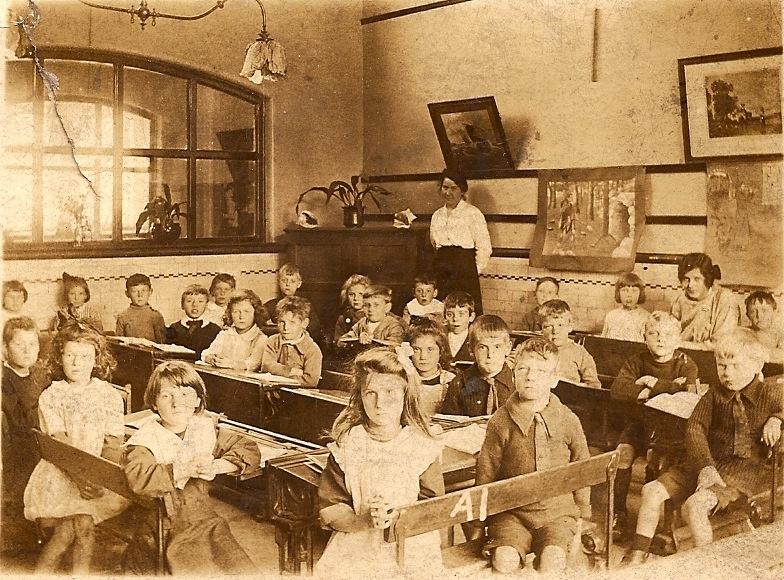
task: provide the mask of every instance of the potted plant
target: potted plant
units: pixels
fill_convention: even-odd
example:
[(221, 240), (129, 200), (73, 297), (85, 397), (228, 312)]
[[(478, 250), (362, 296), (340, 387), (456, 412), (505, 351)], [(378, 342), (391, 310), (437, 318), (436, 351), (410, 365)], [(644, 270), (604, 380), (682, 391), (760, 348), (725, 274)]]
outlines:
[(368, 184), (359, 176), (352, 176), (350, 183), (338, 180), (332, 182), (326, 187), (320, 186), (312, 187), (301, 194), (298, 199), (295, 211), (298, 216), (300, 212), (300, 204), (309, 193), (315, 191), (325, 193), (327, 204), (334, 196), (342, 203), (344, 218), (344, 227), (361, 227), (364, 223), (364, 200), (366, 196), (370, 197), (378, 208), (381, 208), (377, 195), (392, 195), (390, 191), (380, 186)]
[(178, 239), (181, 233), (180, 217), (188, 217), (187, 213), (180, 211), (181, 202), (172, 203), (169, 184), (163, 184), (164, 195), (155, 197), (148, 203), (138, 217), (136, 224), (136, 234), (138, 235), (145, 223), (149, 222), (149, 234), (155, 241), (172, 241)]

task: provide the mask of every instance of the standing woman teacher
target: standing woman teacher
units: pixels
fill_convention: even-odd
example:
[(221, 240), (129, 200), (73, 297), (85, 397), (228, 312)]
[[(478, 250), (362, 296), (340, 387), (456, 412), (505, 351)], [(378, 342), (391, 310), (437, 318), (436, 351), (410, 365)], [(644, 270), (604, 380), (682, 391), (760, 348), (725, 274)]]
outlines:
[(476, 315), (482, 314), (482, 300), (479, 279), (479, 275), (487, 265), (492, 252), (490, 238), (485, 219), (480, 210), (466, 201), (468, 186), (465, 176), (453, 169), (445, 169), (442, 173), (440, 181), (440, 191), (445, 202), (444, 206), (435, 211), (431, 219), (430, 232), (430, 241), (436, 251), (434, 268), (438, 283), (439, 296), (445, 297), (451, 292), (459, 290), (467, 292), (474, 298)]

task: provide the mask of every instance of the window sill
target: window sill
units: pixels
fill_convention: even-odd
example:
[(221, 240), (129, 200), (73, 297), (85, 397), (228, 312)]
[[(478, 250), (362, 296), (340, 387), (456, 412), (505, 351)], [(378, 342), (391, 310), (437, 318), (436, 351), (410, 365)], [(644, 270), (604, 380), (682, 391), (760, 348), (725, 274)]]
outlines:
[(85, 258), (142, 257), (193, 255), (208, 255), (254, 253), (278, 253), (286, 251), (287, 246), (279, 243), (270, 243), (255, 239), (235, 239), (189, 240), (179, 240), (167, 243), (160, 243), (147, 240), (132, 240), (119, 243), (113, 242), (87, 242), (80, 246), (66, 242), (4, 244), (3, 260), (35, 260)]

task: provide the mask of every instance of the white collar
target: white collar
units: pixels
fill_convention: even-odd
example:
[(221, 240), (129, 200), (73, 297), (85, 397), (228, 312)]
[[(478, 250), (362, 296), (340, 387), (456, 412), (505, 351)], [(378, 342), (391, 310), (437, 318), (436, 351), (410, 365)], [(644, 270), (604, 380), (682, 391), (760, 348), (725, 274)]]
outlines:
[(201, 322), (201, 326), (202, 328), (206, 326), (209, 322), (202, 317), (204, 316), (194, 319), (186, 316), (181, 319), (180, 322), (183, 326), (187, 328), (189, 327), (188, 322), (191, 321), (197, 321)]
[(30, 376), (30, 371), (29, 368), (27, 374), (20, 374), (17, 370), (12, 367), (5, 361), (3, 361), (3, 367), (9, 370), (21, 378), (25, 378), (29, 376)]

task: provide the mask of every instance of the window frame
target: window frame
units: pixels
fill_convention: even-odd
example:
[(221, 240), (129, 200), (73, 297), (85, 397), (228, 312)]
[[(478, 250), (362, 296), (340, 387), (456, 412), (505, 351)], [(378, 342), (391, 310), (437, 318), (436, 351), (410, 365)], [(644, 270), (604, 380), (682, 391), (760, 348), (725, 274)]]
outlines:
[[(4, 148), (5, 152), (30, 152), (32, 157), (32, 198), (31, 241), (9, 242), (3, 239), (4, 259), (57, 258), (249, 253), (280, 251), (280, 245), (268, 242), (268, 210), (266, 200), (266, 177), (269, 173), (270, 162), (267, 158), (265, 145), (266, 99), (264, 95), (225, 78), (196, 68), (149, 57), (108, 50), (54, 46), (38, 48), (38, 57), (46, 67), (46, 60), (67, 60), (111, 65), (113, 77), (112, 103), (113, 119), (113, 138), (111, 147), (76, 147), (76, 155), (110, 154), (113, 158), (112, 211), (112, 240), (85, 241), (80, 244), (70, 241), (43, 241), (43, 185), (44, 156), (55, 154), (70, 154), (70, 147), (43, 144), (44, 88), (40, 75), (33, 73), (33, 144)], [(151, 239), (122, 240), (122, 196), (123, 158), (128, 157), (185, 159), (187, 168), (186, 199), (189, 215), (181, 238), (172, 242), (157, 242)], [(127, 66), (183, 79), (186, 83), (186, 145), (184, 149), (159, 148), (149, 149), (124, 147), (123, 113), (125, 109), (123, 96), (124, 70)], [(196, 210), (197, 160), (231, 160), (255, 162), (255, 230), (252, 236), (197, 238)], [(198, 86), (216, 90), (252, 104), (254, 108), (254, 151), (228, 151), (197, 148)]]

